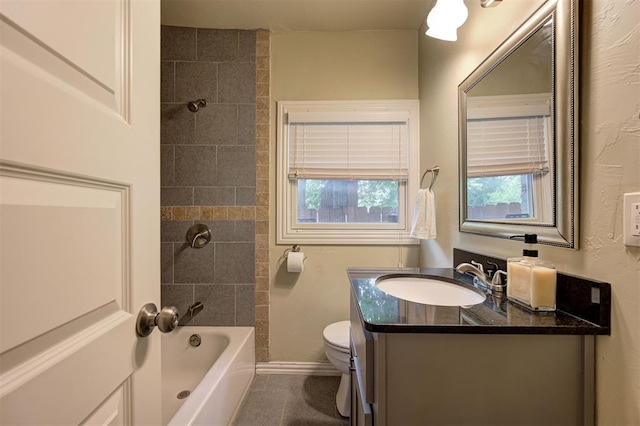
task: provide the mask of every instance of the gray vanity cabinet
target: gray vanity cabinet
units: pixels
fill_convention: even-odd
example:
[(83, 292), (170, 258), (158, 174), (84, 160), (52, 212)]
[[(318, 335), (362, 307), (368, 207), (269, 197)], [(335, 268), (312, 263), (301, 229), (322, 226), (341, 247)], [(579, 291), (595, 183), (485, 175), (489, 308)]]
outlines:
[(371, 333), (367, 332), (361, 325), (356, 312), (354, 317), (354, 302), (352, 298), (351, 305), (351, 330), (350, 334), (351, 348), (351, 415), (350, 420), (352, 426), (369, 426), (373, 425), (373, 414), (372, 410), (373, 396), (373, 342)]
[(548, 425), (588, 425), (594, 423), (593, 336), (573, 335), (418, 333), (388, 332), (370, 332), (366, 330), (359, 314), (355, 298), (352, 294), (351, 307), (352, 375), (352, 425), (472, 425), (486, 424), (497, 425), (541, 424)]
[(351, 371), (351, 411), (350, 424), (353, 426), (373, 426), (373, 420), (371, 404), (364, 401), (363, 390), (358, 381), (358, 375), (357, 375), (354, 361), (352, 358)]

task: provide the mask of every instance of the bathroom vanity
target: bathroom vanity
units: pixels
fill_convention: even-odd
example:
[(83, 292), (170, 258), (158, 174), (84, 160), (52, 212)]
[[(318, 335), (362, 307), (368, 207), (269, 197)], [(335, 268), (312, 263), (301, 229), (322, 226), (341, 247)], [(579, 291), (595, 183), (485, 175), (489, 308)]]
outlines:
[[(610, 287), (607, 283), (579, 282), (583, 286), (588, 286), (589, 300), (586, 309), (596, 313), (603, 321), (587, 320), (560, 310), (547, 313), (535, 313), (506, 300), (501, 294), (486, 294), (484, 302), (470, 306), (440, 306), (413, 302), (392, 296), (377, 287), (379, 278), (390, 274), (427, 275), (472, 287), (472, 278), (451, 269), (428, 269), (424, 268), (382, 269), (348, 268), (348, 274), (351, 285), (352, 425), (426, 425), (430, 424), (505, 425), (530, 424), (559, 425), (594, 424), (594, 335), (609, 334)], [(559, 296), (567, 283), (564, 278), (559, 278)], [(559, 303), (565, 303), (561, 296)]]

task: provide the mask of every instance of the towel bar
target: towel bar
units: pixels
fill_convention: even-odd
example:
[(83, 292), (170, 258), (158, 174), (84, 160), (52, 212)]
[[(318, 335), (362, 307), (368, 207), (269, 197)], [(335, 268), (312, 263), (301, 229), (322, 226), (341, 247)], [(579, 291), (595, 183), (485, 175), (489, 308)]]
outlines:
[(435, 182), (439, 172), (439, 166), (433, 166), (435, 167), (426, 170), (422, 176), (420, 183), (420, 187), (422, 188), (423, 187), (423, 183), (425, 178), (428, 173), (432, 173), (432, 179), (428, 187), (428, 190), (431, 190)]

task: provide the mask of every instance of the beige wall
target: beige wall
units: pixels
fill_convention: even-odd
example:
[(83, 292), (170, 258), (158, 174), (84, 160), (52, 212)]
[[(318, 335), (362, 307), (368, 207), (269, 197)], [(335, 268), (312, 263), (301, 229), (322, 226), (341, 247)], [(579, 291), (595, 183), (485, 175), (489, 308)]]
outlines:
[[(640, 191), (640, 82), (638, 69), (640, 42), (640, 1), (594, 0), (583, 2), (581, 62), (580, 175), (580, 249), (576, 251), (547, 247), (540, 247), (540, 257), (555, 262), (559, 270), (609, 282), (613, 289), (612, 336), (597, 337), (597, 418), (600, 425), (640, 425), (640, 248), (624, 247), (622, 233), (622, 193)], [(522, 2), (504, 2), (497, 8), (481, 9), (478, 2), (467, 2), (470, 17), (459, 32), (459, 41), (453, 44), (420, 36), (420, 77), (422, 165), (440, 164), (441, 174), (435, 189), (437, 204), (438, 240), (421, 243), (421, 263), (426, 266), (447, 266), (451, 264), (453, 247), (460, 247), (502, 257), (517, 255), (522, 245), (512, 241), (459, 233), (458, 226), (457, 135), (457, 86), (497, 45), (497, 40), (504, 40), (543, 0)]]
[[(282, 32), (274, 31), (271, 39), (272, 123), (275, 123), (276, 101), (311, 100), (418, 99), (418, 31), (309, 32)], [(305, 362), (326, 361), (323, 350), (322, 331), (325, 326), (335, 321), (348, 319), (349, 288), (345, 270), (350, 266), (398, 266), (399, 246), (314, 246), (302, 244), (302, 249), (308, 257), (303, 274), (290, 274), (282, 263), (282, 255), (287, 246), (275, 244), (275, 216), (276, 194), (275, 181), (275, 129), (271, 131), (271, 171), (270, 310), (270, 348), (272, 361), (286, 361)], [(402, 260), (406, 266), (418, 266), (418, 249), (416, 245), (402, 248)]]
[(488, 74), (484, 76), (470, 91), (468, 96), (504, 95), (518, 95), (532, 93), (550, 93), (552, 89), (552, 30), (551, 26), (543, 26), (534, 35), (521, 45)]

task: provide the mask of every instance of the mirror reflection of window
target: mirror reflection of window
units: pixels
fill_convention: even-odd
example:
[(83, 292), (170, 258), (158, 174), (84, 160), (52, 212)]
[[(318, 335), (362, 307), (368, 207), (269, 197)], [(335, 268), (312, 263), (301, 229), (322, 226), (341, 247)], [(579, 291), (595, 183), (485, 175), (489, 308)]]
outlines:
[(550, 113), (551, 93), (532, 95), (487, 96), (469, 98), (467, 128), (467, 213), (468, 219), (548, 223), (552, 223), (552, 191), (553, 149)]
[(553, 225), (553, 179), (554, 145), (552, 129), (552, 25), (543, 25), (489, 73), (482, 77), (468, 93), (467, 102), (467, 219), (486, 221), (507, 221)]

